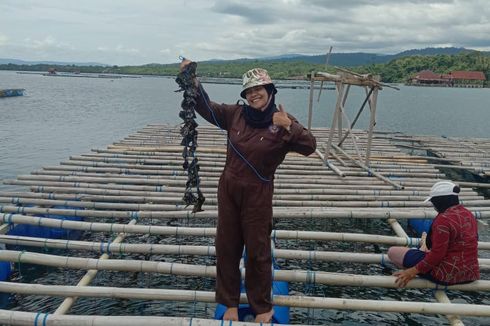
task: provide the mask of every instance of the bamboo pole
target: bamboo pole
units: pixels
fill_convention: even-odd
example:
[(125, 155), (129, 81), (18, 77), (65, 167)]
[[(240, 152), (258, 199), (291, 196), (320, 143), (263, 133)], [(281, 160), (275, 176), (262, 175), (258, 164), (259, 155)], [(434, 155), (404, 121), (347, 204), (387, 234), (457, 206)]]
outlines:
[[(175, 180), (172, 182), (182, 181), (186, 180), (187, 174), (180, 171), (165, 174), (161, 173), (141, 174), (142, 173), (134, 174), (130, 173), (126, 174), (116, 173), (110, 173), (88, 172), (77, 171), (73, 172), (69, 171), (33, 171), (31, 175), (42, 176), (55, 176), (59, 177), (64, 176), (93, 177), (101, 177), (112, 178), (110, 177), (129, 179), (139, 178), (140, 179), (160, 179)], [(315, 177), (305, 171), (298, 173), (287, 174), (281, 173), (275, 176), (275, 182), (292, 182), (296, 181), (307, 182), (314, 182), (320, 184), (324, 184), (336, 177), (330, 171), (324, 170)], [(443, 173), (407, 172), (396, 171), (392, 172), (380, 169), (376, 173), (380, 173), (388, 174), (389, 177), (404, 178), (444, 178), (447, 176)], [(205, 182), (209, 181), (213, 182), (218, 180), (221, 174), (216, 172), (208, 173), (204, 172), (199, 179)], [(369, 172), (359, 171), (346, 171), (345, 175), (359, 178), (369, 176)]]
[[(37, 186), (85, 187), (105, 189), (112, 189), (162, 192), (169, 188), (183, 188), (185, 185), (181, 182), (175, 182), (172, 180), (158, 180), (146, 183), (136, 184), (132, 184), (130, 179), (125, 182), (118, 182), (114, 179), (100, 180), (102, 178), (94, 178), (91, 180), (77, 177), (68, 179), (68, 177), (58, 177), (40, 178), (33, 176), (19, 176), (19, 180), (3, 180), (4, 184), (16, 185)], [(328, 191), (326, 185), (336, 185), (336, 189), (343, 192), (347, 189), (353, 190), (368, 190), (376, 192), (381, 191), (393, 190), (393, 186), (387, 185), (381, 181), (373, 180), (369, 183), (365, 182), (357, 183), (350, 182), (346, 177), (342, 182), (335, 182), (335, 180), (330, 180), (324, 184), (287, 183), (275, 183), (274, 191), (280, 191), (294, 189), (294, 191), (308, 191), (321, 192)], [(399, 183), (405, 187), (402, 189), (413, 193), (417, 191), (425, 196), (433, 184), (436, 180), (427, 180), (425, 182), (400, 181)], [(216, 184), (206, 182), (202, 188), (205, 189), (216, 189)], [(464, 186), (477, 188), (481, 184), (475, 183), (465, 183)]]
[(368, 146), (367, 144), (365, 159), (364, 164), (367, 166), (371, 165), (370, 164), (371, 146), (373, 135), (373, 133), (374, 127), (376, 123), (376, 116), (377, 98), (379, 87), (373, 87), (370, 89), (374, 89), (372, 96), (368, 96), (368, 100), (370, 109), (370, 121), (368, 129)]
[(345, 174), (332, 163), (327, 159), (325, 157), (317, 148), (316, 151), (317, 154), (326, 165), (334, 172), (339, 176), (341, 177), (345, 177)]
[[(62, 268), (90, 270), (89, 269), (129, 272), (139, 272), (156, 273), (170, 275), (209, 277), (213, 278), (217, 275), (215, 266), (209, 266), (149, 261), (108, 259), (104, 260), (75, 257), (61, 257), (53, 255), (6, 250), (1, 250), (0, 255), (0, 260), (18, 263), (25, 263)], [(274, 270), (273, 279), (278, 281), (299, 282), (314, 284), (322, 284), (343, 286), (397, 288), (394, 276), (373, 276), (296, 270)], [(447, 286), (447, 290), (470, 291), (477, 291), (486, 292), (490, 291), (490, 281), (480, 280), (470, 283)], [(438, 288), (438, 284), (417, 277), (407, 284), (407, 288)], [(242, 269), (242, 278), (246, 272)]]
[[(4, 325), (10, 325), (33, 326), (45, 325), (49, 326), (53, 325), (60, 326), (132, 326), (142, 324), (146, 326), (223, 326), (223, 321), (188, 317), (177, 317), (133, 316), (109, 316), (87, 315), (54, 315), (46, 313), (35, 313), (16, 311), (0, 310), (0, 322)], [(225, 326), (256, 326), (256, 323), (242, 322), (230, 322)]]
[[(182, 168), (177, 164), (181, 163), (176, 157), (175, 164), (157, 165), (145, 165), (129, 163), (103, 162), (97, 160), (93, 161), (67, 161), (63, 162), (58, 166), (47, 166), (43, 167), (43, 172), (50, 171), (55, 171), (92, 172), (132, 173), (139, 174), (151, 174), (155, 175), (159, 172), (163, 175), (172, 175), (176, 172), (183, 172)], [(315, 162), (311, 164), (302, 165), (298, 162), (289, 162), (285, 161), (277, 168), (276, 175), (303, 174), (307, 171), (321, 175), (329, 175), (329, 170), (318, 170), (322, 165)], [(410, 164), (405, 164), (404, 166), (392, 164), (390, 167), (390, 172), (405, 172), (433, 174), (440, 173), (434, 167), (428, 164)], [(201, 170), (211, 175), (211, 172), (216, 173), (223, 172), (224, 164), (221, 166), (204, 166)], [(376, 160), (373, 164), (380, 164), (379, 169), (384, 170), (389, 165), (385, 162), (381, 166), (382, 161), (378, 162)], [(352, 173), (356, 172), (359, 168), (355, 167), (349, 167), (345, 169)], [(406, 168), (410, 165), (411, 169)], [(175, 163), (172, 159), (171, 163)]]
[[(59, 305), (54, 314), (58, 315), (62, 315), (67, 313), (75, 303), (78, 297), (74, 296), (71, 296), (64, 299), (62, 303)], [(81, 278), (76, 287), (81, 287), (89, 285), (96, 276), (98, 271), (94, 269), (87, 271), (85, 275)], [(113, 243), (120, 245), (125, 238), (126, 234), (124, 233), (119, 233), (117, 237), (114, 239)], [(108, 249), (107, 252), (102, 254), (98, 259), (102, 260), (110, 258)], [(137, 220), (133, 218), (127, 225), (132, 225), (136, 224)]]
[[(82, 250), (100, 253), (130, 253), (182, 255), (215, 256), (215, 246), (179, 245), (143, 244), (121, 243), (120, 241), (106, 242), (94, 242), (67, 240), (48, 239), (18, 236), (10, 236), (0, 235), (0, 243), (15, 245), (45, 248), (50, 248), (70, 250)], [(384, 254), (359, 253), (347, 252), (343, 251), (339, 252), (313, 250), (299, 250), (273, 249), (273, 254), (274, 258), (293, 259), (313, 261), (348, 262), (371, 264), (382, 264), (390, 262), (389, 258)], [(490, 268), (490, 259), (479, 258), (480, 270), (486, 270)]]
[[(7, 225), (11, 223), (18, 224), (27, 224), (47, 227), (80, 230), (89, 230), (92, 232), (121, 232), (139, 234), (177, 236), (189, 236), (214, 237), (216, 232), (215, 228), (176, 227), (153, 225), (132, 225), (112, 223), (101, 223), (73, 221), (48, 218), (46, 217), (37, 217), (14, 214), (6, 214), (0, 216)], [(402, 239), (397, 237), (365, 234), (328, 232), (288, 230), (274, 230), (271, 235), (277, 239), (304, 240), (330, 241), (361, 242), (369, 242), (390, 245), (399, 245), (418, 244), (418, 238), (410, 238)]]
[[(184, 187), (168, 187), (164, 186), (160, 187), (107, 187), (103, 184), (100, 188), (95, 185), (83, 183), (76, 184), (56, 183), (47, 182), (42, 185), (29, 187), (31, 191), (39, 193), (66, 193), (102, 195), (125, 196), (162, 197), (163, 193), (168, 194), (176, 193), (180, 194), (184, 191)], [(280, 196), (293, 195), (320, 196), (344, 195), (360, 197), (365, 196), (376, 198), (381, 197), (389, 197), (397, 198), (401, 200), (408, 200), (424, 198), (428, 195), (427, 191), (405, 189), (403, 190), (390, 190), (376, 189), (370, 190), (343, 188), (329, 189), (302, 189), (300, 188), (294, 189), (274, 188), (274, 195)], [(481, 199), (481, 195), (475, 195), (474, 191), (467, 188), (461, 188), (460, 197), (475, 199)], [(213, 188), (202, 188), (204, 192), (208, 192), (207, 196), (212, 195), (209, 193), (216, 190)]]
[(332, 122), (329, 131), (328, 139), (326, 145), (327, 150), (326, 151), (326, 155), (328, 156), (329, 151), (332, 144), (333, 143), (335, 127), (336, 124), (339, 119), (341, 102), (343, 97), (345, 85), (343, 83), (339, 82), (335, 82), (337, 94), (337, 98), (334, 110)]
[(385, 182), (390, 184), (396, 188), (394, 189), (403, 189), (404, 187), (403, 185), (399, 184), (396, 183), (392, 181), (378, 173), (374, 171), (362, 163), (356, 160), (344, 151), (344, 150), (332, 143), (331, 146), (335, 149), (340, 152), (345, 156), (347, 157), (353, 162), (370, 173), (371, 174), (375, 176), (379, 179)]
[[(150, 185), (157, 186), (161, 185), (184, 186), (186, 181), (185, 177), (168, 179), (170, 178), (161, 178), (137, 177), (121, 175), (108, 177), (103, 175), (87, 177), (79, 176), (59, 176), (25, 175), (20, 175), (17, 179), (22, 180), (64, 182), (79, 182), (102, 183), (112, 183), (136, 185)], [(310, 178), (303, 178), (304, 182), (298, 182), (298, 180), (290, 180), (286, 179), (279, 182), (274, 182), (279, 186), (283, 186), (306, 187), (314, 185), (321, 186), (335, 184), (343, 185), (348, 184), (354, 184), (354, 182), (347, 180), (336, 180), (333, 178), (326, 179)], [(201, 178), (201, 183), (208, 187), (212, 186), (217, 188), (218, 182), (218, 178)], [(378, 183), (373, 182), (368, 185), (373, 186)]]
[[(4, 222), (8, 223), (8, 218), (6, 213), (21, 214), (29, 214), (58, 215), (74, 217), (122, 218), (162, 219), (173, 218), (182, 219), (217, 218), (217, 210), (207, 210), (198, 213), (194, 213), (189, 209), (185, 210), (153, 211), (129, 211), (107, 210), (71, 209), (47, 208), (42, 208), (18, 206), (0, 206), (0, 212), (5, 213), (0, 216)], [(297, 209), (293, 208), (275, 209), (273, 213), (273, 218), (290, 219), (316, 219), (335, 218), (356, 219), (386, 219), (390, 218), (409, 219), (433, 219), (436, 214), (433, 210), (411, 209), (398, 209), (377, 207), (369, 208), (348, 209), (328, 208), (303, 208)], [(487, 207), (482, 207), (477, 210), (470, 209), (477, 219), (484, 218), (490, 218), (490, 211)]]
[[(438, 302), (447, 304), (451, 304), (451, 303), (445, 292), (440, 290), (436, 290), (434, 294)], [(451, 325), (452, 326), (464, 326), (463, 322), (461, 320), (458, 316), (452, 314), (450, 315), (446, 315), (446, 317), (449, 321)]]
[[(311, 72), (310, 83), (309, 101), (308, 108), (308, 113), (307, 128), (310, 132), (311, 130), (312, 125), (313, 107), (314, 87), (314, 81), (315, 83), (314, 76), (314, 71)], [(321, 93), (321, 89), (320, 87), (320, 91)]]
[[(119, 191), (96, 190), (76, 188), (66, 188), (62, 191), (53, 188), (51, 191), (37, 192), (0, 192), (0, 197), (8, 198), (15, 202), (14, 198), (34, 198), (41, 199), (83, 201), (90, 201), (138, 203), (152, 203), (156, 204), (169, 203), (175, 203), (181, 201), (182, 197), (182, 190), (174, 191), (166, 191), (164, 196), (160, 193), (144, 193), (133, 191), (129, 191), (125, 194)], [(410, 201), (417, 202), (422, 205), (426, 196), (394, 195), (379, 195), (372, 193), (375, 195), (329, 194), (304, 194), (300, 193), (294, 194), (274, 194), (272, 199), (276, 200), (299, 201), (394, 201)], [(459, 199), (465, 202), (470, 201), (481, 200), (483, 196), (469, 196), (460, 194)], [(217, 193), (206, 193), (207, 200), (216, 199)]]
[(403, 228), (396, 219), (389, 219), (387, 220), (390, 225), (398, 237), (405, 238), (409, 237)]
[[(74, 221), (55, 219), (44, 217), (37, 217), (14, 214), (0, 214), (0, 217), (7, 225), (11, 223), (20, 224), (26, 224), (57, 228), (80, 230), (85, 230), (93, 232), (120, 232), (137, 234), (160, 235), (187, 236), (194, 236), (211, 237), (215, 236), (216, 228), (175, 227), (154, 225), (132, 225), (112, 223), (99, 223)], [(351, 233), (287, 230), (273, 230), (272, 237), (278, 239), (301, 240), (331, 241), (360, 242), (375, 243), (389, 245), (414, 246), (418, 245), (419, 238), (403, 238), (391, 236)], [(477, 247), (481, 250), (490, 250), (490, 242), (479, 242)]]
[[(183, 185), (186, 179), (186, 175), (176, 171), (167, 175), (159, 174), (132, 174), (83, 172), (79, 171), (74, 172), (66, 171), (35, 171), (30, 175), (22, 175), (18, 176), (18, 180), (51, 180), (55, 181), (64, 180), (74, 180), (69, 178), (78, 178), (82, 180), (86, 179), (90, 182), (98, 182), (95, 180), (106, 179), (101, 181), (105, 183), (107, 179), (113, 179), (118, 182), (123, 181), (127, 184), (130, 179), (136, 184), (146, 183), (150, 182), (165, 183), (175, 185)], [(346, 171), (345, 174), (350, 177), (343, 182), (330, 172), (326, 173), (320, 173), (316, 177), (309, 173), (302, 173), (292, 174), (288, 175), (284, 174), (279, 174), (276, 178), (275, 183), (279, 185), (288, 184), (298, 184), (303, 187), (306, 182), (317, 184), (325, 184), (334, 183), (339, 185), (359, 183), (362, 184), (382, 184), (377, 180), (370, 182), (372, 180), (366, 180), (366, 176), (370, 176), (370, 173), (366, 171)], [(414, 173), (399, 171), (401, 170), (393, 171), (379, 169), (379, 171), (396, 178), (401, 179), (399, 183), (409, 183), (415, 186), (433, 185), (428, 178), (435, 179), (446, 179), (445, 175), (441, 173), (432, 173), (418, 172)], [(215, 185), (219, 178), (220, 173), (212, 173), (216, 175), (204, 175), (199, 179), (208, 186)]]
[[(88, 201), (83, 197), (83, 201), (71, 200), (61, 200), (25, 197), (0, 197), (0, 203), (9, 203), (19, 205), (61, 206), (67, 206), (73, 208), (79, 208), (109, 210), (146, 211), (174, 211), (186, 209), (181, 198), (176, 198), (164, 201), (169, 204), (147, 203), (118, 203), (108, 202)], [(418, 208), (426, 206), (422, 201), (353, 201), (332, 200), (330, 201), (324, 200), (293, 200), (289, 199), (285, 200), (273, 199), (273, 207), (304, 207), (308, 208), (321, 207), (330, 207), (334, 208), (349, 207), (369, 208), (374, 207), (416, 207)], [(486, 207), (490, 208), (490, 200), (461, 200), (460, 202), (471, 210), (477, 207)], [(210, 198), (203, 207), (206, 209), (210, 209), (217, 205), (217, 198)]]
[[(365, 300), (315, 297), (274, 295), (273, 305), (309, 308), (366, 311), (442, 314), (455, 313), (460, 315), (486, 317), (490, 316), (490, 310), (487, 305), (413, 302), (405, 302), (382, 300)], [(86, 287), (81, 289), (70, 286), (59, 286), (27, 285), (23, 284), (10, 286), (0, 283), (0, 288), (16, 293), (27, 294), (37, 294), (55, 296), (75, 295), (89, 297), (111, 297), (129, 299), (201, 302), (214, 302), (214, 293), (203, 291), (166, 290), (156, 289), (133, 289), (109, 287)], [(240, 303), (247, 303), (246, 296), (242, 294), (240, 298)], [(50, 314), (49, 318), (54, 317)]]
[[(44, 167), (43, 170), (33, 171), (33, 174), (50, 174), (55, 175), (56, 172), (60, 174), (67, 175), (69, 171), (72, 174), (87, 174), (91, 173), (120, 174), (124, 173), (133, 175), (168, 176), (185, 175), (184, 171), (173, 166), (152, 166), (98, 163), (94, 164), (86, 163), (70, 162), (70, 164), (54, 167)], [(374, 163), (371, 168), (376, 168), (380, 172), (393, 174), (398, 176), (415, 177), (424, 177), (429, 176), (434, 177), (438, 177), (442, 175), (439, 171), (431, 167), (427, 168), (423, 165), (406, 167), (408, 165), (400, 166), (391, 165), (391, 166)], [(308, 168), (303, 169), (299, 166), (285, 164), (277, 170), (276, 174), (279, 178), (284, 176), (307, 175), (313, 173), (320, 176), (331, 177), (332, 173), (328, 170), (321, 170), (319, 166), (312, 165)], [(367, 175), (364, 171), (359, 171), (358, 167), (348, 166), (344, 161), (346, 174), (360, 178)], [(211, 176), (218, 175), (222, 173), (223, 168), (219, 167), (202, 168), (203, 176)], [(317, 156), (324, 157), (323, 154)]]

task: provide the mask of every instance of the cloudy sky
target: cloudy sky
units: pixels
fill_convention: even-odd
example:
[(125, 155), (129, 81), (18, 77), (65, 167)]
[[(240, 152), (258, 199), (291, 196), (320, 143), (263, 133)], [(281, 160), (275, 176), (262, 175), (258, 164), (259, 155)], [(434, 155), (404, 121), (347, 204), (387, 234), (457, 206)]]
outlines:
[(231, 59), (249, 57), (260, 57), (294, 53), (309, 54), (323, 54), (332, 46), (334, 52), (349, 52), (394, 53), (415, 48), (455, 46), (490, 51), (490, 5), (488, 0), (248, 0), (213, 1), (209, 0), (86, 0), (0, 0), (0, 58), (78, 62), (94, 62), (122, 65), (136, 65), (150, 63), (174, 63), (182, 55), (198, 61), (210, 59)]

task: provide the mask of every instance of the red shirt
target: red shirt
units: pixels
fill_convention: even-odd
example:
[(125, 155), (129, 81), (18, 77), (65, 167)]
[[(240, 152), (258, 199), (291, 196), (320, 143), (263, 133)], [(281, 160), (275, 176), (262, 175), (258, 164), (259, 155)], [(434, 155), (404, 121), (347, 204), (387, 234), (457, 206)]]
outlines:
[(420, 273), (430, 273), (434, 279), (451, 284), (462, 283), (470, 281), (478, 280), (480, 276), (478, 261), (478, 237), (477, 222), (473, 214), (461, 205), (457, 205), (449, 208), (443, 213), (438, 214), (434, 220), (431, 229), (431, 236), (432, 248), (426, 255), (424, 259), (415, 266)]

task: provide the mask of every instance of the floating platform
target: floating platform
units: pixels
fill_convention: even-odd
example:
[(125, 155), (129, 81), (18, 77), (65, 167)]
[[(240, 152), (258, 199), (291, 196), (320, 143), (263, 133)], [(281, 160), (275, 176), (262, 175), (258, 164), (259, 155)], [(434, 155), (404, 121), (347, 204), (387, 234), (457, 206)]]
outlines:
[(24, 94), (25, 89), (0, 89), (0, 98), (3, 97), (10, 97), (19, 96), (23, 96)]
[[(387, 312), (394, 322), (413, 321), (422, 314), (441, 319), (441, 323), (477, 325), (490, 324), (490, 309), (487, 298), (490, 288), (490, 238), (487, 224), (490, 217), (490, 201), (484, 195), (489, 188), (488, 170), (490, 139), (453, 140), (441, 137), (410, 136), (391, 132), (374, 132), (369, 168), (358, 164), (366, 144), (362, 140), (366, 132), (354, 129), (352, 136), (359, 140), (355, 146), (347, 142), (325, 155), (321, 148), (329, 136), (329, 129), (312, 129), (318, 141), (318, 152), (307, 157), (289, 153), (276, 174), (274, 199), (274, 256), (280, 269), (274, 271), (274, 281), (289, 282), (289, 293), (273, 295), (274, 306), (290, 307), (289, 323), (296, 325), (313, 324), (332, 324), (334, 320), (349, 320), (351, 313), (371, 312), (381, 319)], [(18, 294), (17, 305), (0, 311), (0, 323), (7, 325), (56, 323), (60, 325), (102, 324), (135, 325), (223, 325), (223, 321), (215, 320), (214, 283), (215, 272), (214, 241), (217, 212), (216, 186), (225, 162), (226, 139), (215, 127), (200, 126), (198, 154), (200, 165), (201, 189), (206, 197), (203, 212), (195, 213), (181, 203), (187, 177), (182, 169), (182, 148), (178, 126), (151, 125), (106, 148), (71, 157), (57, 166), (47, 166), (3, 183), (26, 187), (25, 191), (0, 191), (1, 243), (8, 247), (0, 252), (0, 261), (9, 262), (14, 268), (15, 280), (0, 282), (0, 292)], [(479, 256), (482, 279), (468, 284), (456, 285), (441, 289), (433, 283), (419, 278), (412, 280), (405, 289), (397, 289), (391, 272), (383, 273), (391, 267), (386, 252), (390, 245), (416, 246), (421, 239), (407, 227), (410, 220), (432, 220), (436, 214), (423, 200), (436, 180), (448, 179), (448, 173), (462, 188), (461, 201), (477, 216), (480, 228)], [(5, 234), (16, 225), (29, 225), (84, 232), (80, 241)], [(22, 274), (23, 266), (39, 265), (49, 270), (49, 282), (23, 282)], [(467, 181), (463, 179), (469, 173), (482, 179)], [(231, 325), (257, 325), (235, 322)], [(58, 219), (63, 216), (82, 220)]]
[[(65, 77), (86, 78), (104, 78), (117, 79), (124, 78), (120, 75), (104, 74), (89, 74), (69, 73), (55, 73), (57, 74), (49, 73), (44, 73), (41, 75), (45, 76), (54, 77)], [(133, 78), (137, 78), (139, 77), (135, 77)]]

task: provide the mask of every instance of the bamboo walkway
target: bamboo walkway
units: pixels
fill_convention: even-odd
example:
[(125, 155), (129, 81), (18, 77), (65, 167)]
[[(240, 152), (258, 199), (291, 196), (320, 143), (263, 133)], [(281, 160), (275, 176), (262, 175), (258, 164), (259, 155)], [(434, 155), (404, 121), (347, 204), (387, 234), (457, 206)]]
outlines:
[[(364, 165), (361, 155), (367, 146), (364, 131), (354, 130), (350, 134), (357, 142), (344, 142), (340, 148), (333, 142), (329, 154), (325, 157), (324, 146), (329, 136), (329, 129), (313, 129), (318, 143), (318, 151), (307, 158), (290, 153), (277, 172), (273, 199), (275, 228), (272, 235), (276, 247), (273, 253), (281, 269), (274, 272), (273, 279), (290, 282), (290, 296), (273, 296), (274, 304), (288, 306), (309, 317), (292, 319), (293, 324), (316, 323), (328, 309), (339, 311), (356, 311), (442, 315), (453, 325), (462, 325), (468, 317), (471, 325), (476, 320), (482, 325), (490, 323), (490, 307), (487, 303), (490, 290), (490, 238), (488, 228), (490, 201), (483, 196), (490, 188), (489, 140), (416, 136), (376, 131), (371, 142), (369, 166)], [(221, 321), (213, 321), (215, 262), (214, 240), (217, 211), (216, 194), (219, 177), (225, 162), (226, 139), (217, 129), (200, 126), (198, 154), (200, 164), (201, 188), (206, 198), (203, 212), (194, 214), (180, 203), (187, 178), (182, 169), (182, 150), (178, 128), (165, 125), (151, 125), (104, 149), (93, 149), (91, 153), (74, 156), (57, 166), (49, 166), (3, 183), (26, 187), (26, 191), (0, 191), (0, 244), (10, 245), (11, 250), (0, 250), (0, 261), (11, 261), (18, 269), (14, 280), (0, 283), (0, 291), (29, 297), (31, 303), (8, 310), (0, 310), (0, 324), (41, 324), (41, 320), (58, 325), (132, 325), (145, 322), (149, 325), (221, 325)], [(390, 245), (416, 246), (420, 239), (407, 233), (407, 220), (412, 219), (433, 219), (436, 212), (423, 201), (435, 180), (448, 178), (447, 171), (463, 177), (472, 176), (471, 181), (457, 181), (462, 187), (461, 200), (478, 218), (480, 230), (479, 255), (482, 279), (472, 283), (441, 288), (418, 277), (405, 288), (397, 291), (386, 252)], [(4, 235), (14, 223), (82, 231), (85, 236), (79, 241)], [(45, 266), (48, 275), (59, 274), (58, 278), (35, 284), (26, 272), (31, 265)], [(96, 305), (109, 303), (119, 306), (117, 312), (132, 316), (100, 316)], [(167, 301), (175, 317), (156, 317), (154, 304)], [(82, 221), (59, 219), (65, 216), (81, 217)], [(468, 304), (465, 298), (476, 294), (477, 298)], [(375, 297), (363, 290), (377, 290)], [(244, 321), (232, 325), (253, 325)], [(453, 304), (447, 295), (459, 302)], [(356, 293), (365, 298), (357, 300)]]

